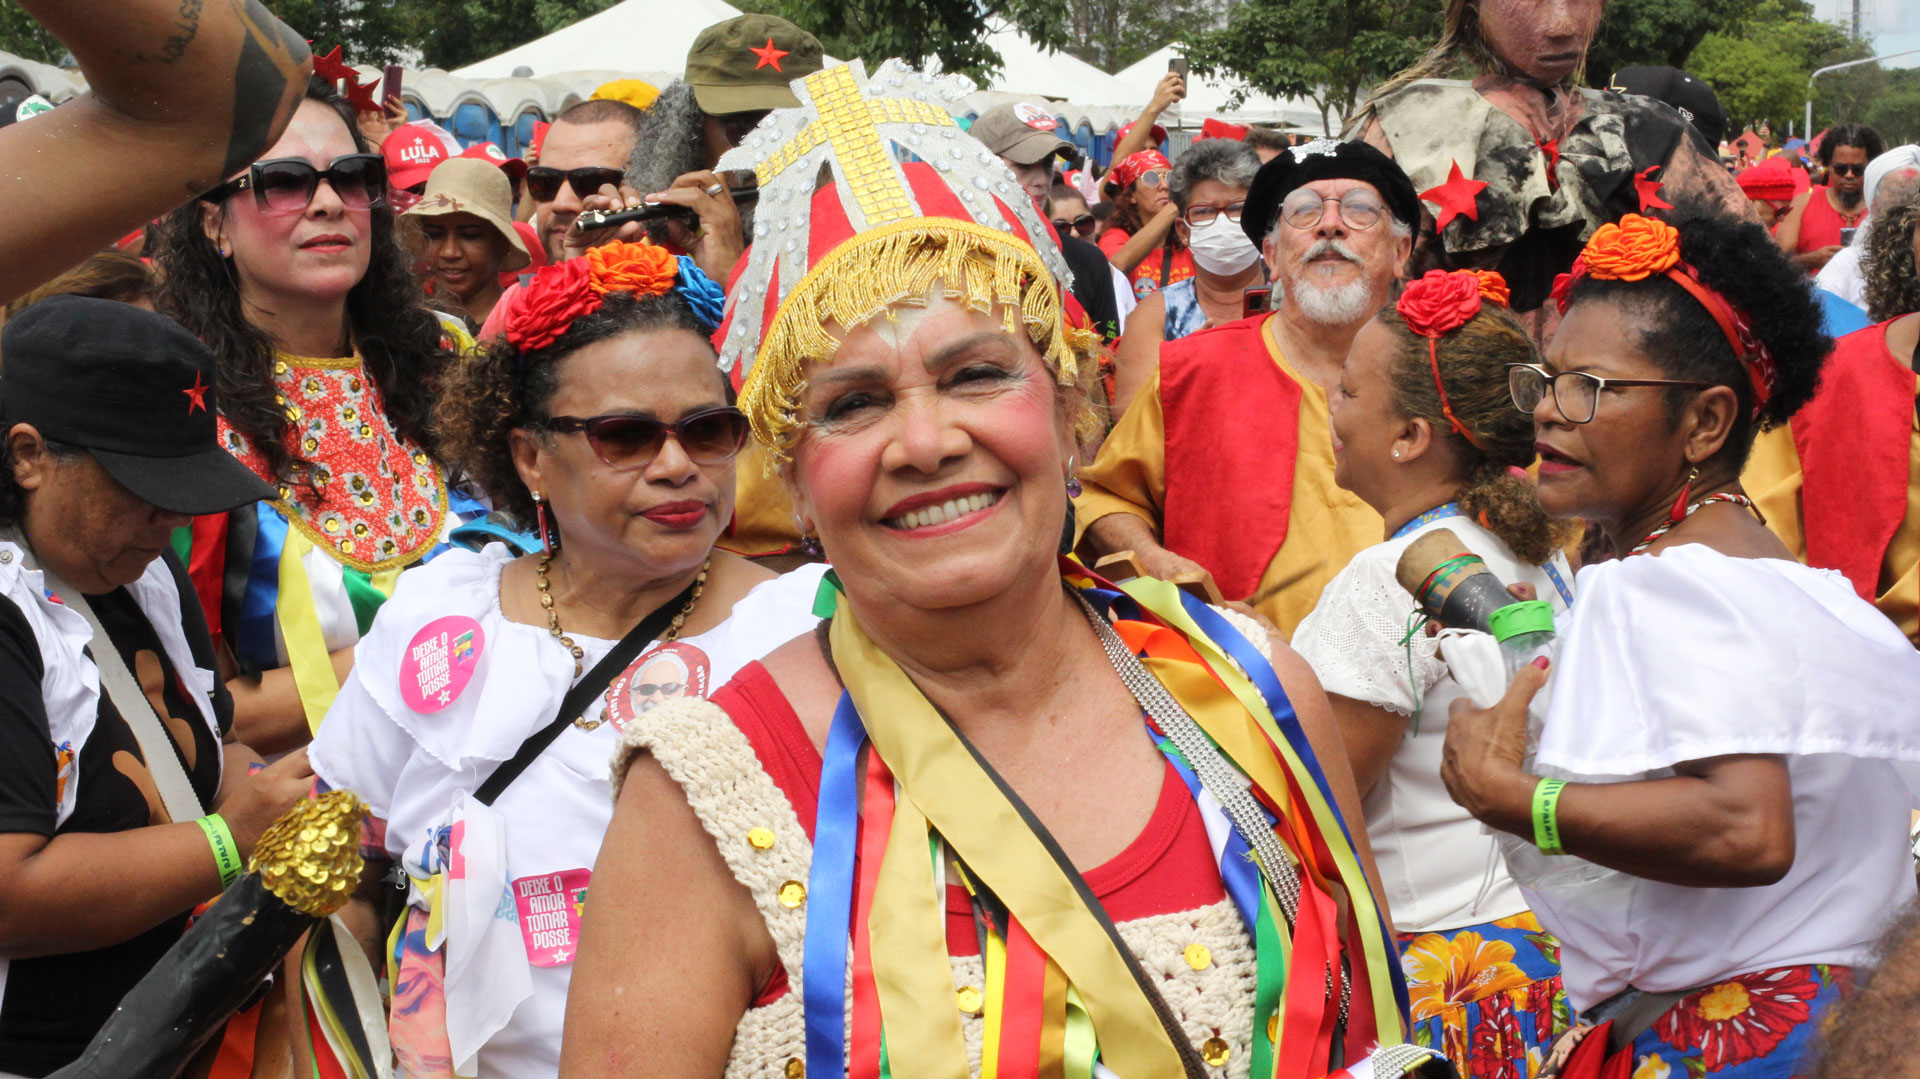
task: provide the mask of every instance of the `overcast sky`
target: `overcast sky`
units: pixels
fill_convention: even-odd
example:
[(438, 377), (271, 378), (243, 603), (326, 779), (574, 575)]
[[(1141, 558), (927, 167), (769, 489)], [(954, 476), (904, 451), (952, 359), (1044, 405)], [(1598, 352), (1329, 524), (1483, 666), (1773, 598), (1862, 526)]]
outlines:
[[(1873, 34), (1876, 52), (1884, 54), (1920, 48), (1920, 3), (1915, 0), (1861, 0), (1864, 28)], [(1814, 0), (1815, 11), (1822, 17), (1850, 24), (1853, 0)], [(1920, 66), (1920, 53), (1888, 62), (1890, 66)]]

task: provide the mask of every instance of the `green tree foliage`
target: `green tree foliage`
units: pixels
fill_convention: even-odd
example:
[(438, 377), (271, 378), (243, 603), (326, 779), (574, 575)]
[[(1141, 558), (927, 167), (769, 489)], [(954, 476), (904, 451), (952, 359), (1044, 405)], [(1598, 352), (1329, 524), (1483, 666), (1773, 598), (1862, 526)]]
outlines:
[(66, 51), (54, 36), (39, 25), (13, 0), (0, 0), (0, 51), (9, 52), (26, 59), (44, 63), (55, 63)]
[(860, 57), (873, 67), (886, 58), (899, 57), (916, 63), (938, 57), (943, 71), (962, 73), (981, 81), (1000, 69), (1002, 58), (985, 40), (987, 33), (1009, 27), (1020, 31), (1041, 48), (1056, 52), (1068, 47), (1070, 36), (1067, 0), (750, 0), (744, 3), (735, 0), (735, 6), (748, 11), (780, 15), (818, 36), (828, 54), (842, 58)]
[(1590, 83), (1603, 86), (1611, 73), (1625, 66), (1648, 65), (1688, 68), (1690, 55), (1711, 32), (1745, 20), (1763, 0), (1612, 0), (1605, 6), (1605, 18), (1588, 53), (1587, 71)]
[(1242, 81), (1250, 90), (1279, 97), (1307, 97), (1314, 100), (1333, 129), (1354, 110), (1369, 88), (1416, 60), (1438, 38), (1443, 6), (1427, 0), (1246, 0), (1231, 9), (1225, 28), (1191, 34), (1185, 42), (1194, 71), (1207, 75), (1223, 75)]
[(1233, 5), (1230, 0), (1074, 0), (1069, 9), (1071, 40), (1067, 52), (1109, 72), (1118, 72), (1165, 45), (1224, 25), (1226, 13)]
[(397, 62), (452, 69), (480, 60), (540, 37), (611, 6), (616, 0), (263, 0), (268, 8), (324, 51), (338, 44), (348, 62), (375, 65)]
[(1888, 71), (1885, 88), (1871, 100), (1860, 119), (1877, 130), (1885, 139), (1889, 146), (1920, 142), (1920, 66)]
[[(1852, 41), (1840, 27), (1816, 18), (1808, 0), (1760, 0), (1744, 18), (1703, 38), (1689, 65), (1693, 72), (1713, 85), (1727, 113), (1731, 133), (1747, 125), (1768, 121), (1776, 133), (1784, 135), (1790, 120), (1797, 128), (1802, 121), (1810, 74), (1822, 66), (1871, 56), (1870, 44)], [(1889, 76), (1873, 64), (1854, 69), (1825, 76), (1815, 83), (1814, 131), (1840, 121), (1860, 120)]]

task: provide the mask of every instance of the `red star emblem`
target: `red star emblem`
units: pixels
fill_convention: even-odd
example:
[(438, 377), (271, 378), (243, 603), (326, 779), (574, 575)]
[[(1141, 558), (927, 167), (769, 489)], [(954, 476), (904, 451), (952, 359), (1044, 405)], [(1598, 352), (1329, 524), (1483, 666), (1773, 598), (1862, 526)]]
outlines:
[(776, 72), (784, 73), (779, 60), (790, 53), (775, 47), (773, 40), (769, 37), (766, 46), (759, 48), (752, 48), (748, 50), (757, 57), (759, 61), (756, 65), (755, 70), (769, 66), (775, 67)]
[(1641, 214), (1645, 214), (1654, 209), (1672, 209), (1673, 205), (1660, 197), (1659, 192), (1663, 185), (1662, 181), (1652, 179), (1651, 174), (1663, 167), (1655, 165), (1635, 174), (1633, 183), (1639, 200)]
[(205, 394), (211, 387), (205, 385), (200, 372), (196, 371), (195, 376), (195, 384), (181, 391), (189, 400), (188, 414), (190, 415), (196, 410), (206, 411)]
[(1477, 194), (1487, 187), (1487, 183), (1465, 178), (1456, 160), (1450, 166), (1449, 176), (1446, 182), (1419, 194), (1420, 199), (1433, 203), (1438, 209), (1436, 213), (1436, 229), (1443, 229), (1456, 217), (1463, 215), (1477, 222)]
[(372, 80), (362, 85), (350, 70), (345, 77), (344, 93), (347, 99), (357, 112), (384, 112), (383, 107), (373, 98), (378, 85), (378, 80)]
[(331, 85), (343, 78), (351, 78), (353, 74), (352, 70), (342, 59), (342, 47), (336, 44), (331, 51), (323, 55), (315, 55), (313, 61), (313, 70), (315, 75)]

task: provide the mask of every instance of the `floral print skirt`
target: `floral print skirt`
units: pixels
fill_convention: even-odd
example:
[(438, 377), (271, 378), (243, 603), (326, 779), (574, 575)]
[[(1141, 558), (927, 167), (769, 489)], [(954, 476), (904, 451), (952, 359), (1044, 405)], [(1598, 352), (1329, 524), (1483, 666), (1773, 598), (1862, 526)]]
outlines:
[(1561, 984), (1558, 941), (1545, 931), (1530, 912), (1497, 921), (1436, 932), (1397, 934), (1410, 995), (1413, 1042), (1440, 1050), (1463, 1076), (1473, 1079), (1533, 1079), (1552, 1040), (1570, 1025), (1569, 1007)]
[(1793, 1079), (1808, 1064), (1807, 1051), (1828, 1008), (1852, 991), (1852, 968), (1842, 966), (1802, 965), (1741, 974), (1692, 993), (1660, 1016), (1632, 1045), (1632, 1079)]

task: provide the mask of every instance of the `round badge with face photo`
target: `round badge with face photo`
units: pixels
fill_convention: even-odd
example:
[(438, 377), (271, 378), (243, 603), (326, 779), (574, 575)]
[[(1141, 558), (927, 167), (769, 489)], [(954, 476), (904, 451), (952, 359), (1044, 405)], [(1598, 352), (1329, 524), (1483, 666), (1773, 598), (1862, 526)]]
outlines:
[(1014, 116), (1030, 127), (1042, 131), (1054, 131), (1058, 126), (1057, 121), (1043, 108), (1032, 103), (1022, 102), (1014, 106)]
[(605, 713), (617, 730), (623, 730), (632, 720), (670, 700), (681, 699), (706, 699), (709, 689), (711, 662), (699, 647), (683, 642), (673, 642), (642, 654), (610, 684), (605, 694)]

